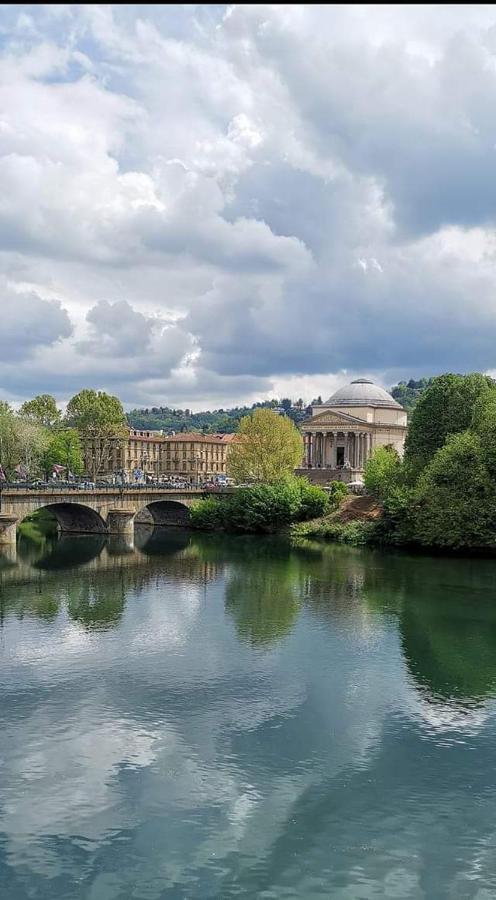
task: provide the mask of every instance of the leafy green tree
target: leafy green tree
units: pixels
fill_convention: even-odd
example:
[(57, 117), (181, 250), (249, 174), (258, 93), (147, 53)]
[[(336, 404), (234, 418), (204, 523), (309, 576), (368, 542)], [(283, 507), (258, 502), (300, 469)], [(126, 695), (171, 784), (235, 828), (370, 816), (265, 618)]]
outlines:
[(432, 378), (422, 378), (418, 380), (411, 379), (407, 382), (402, 381), (391, 389), (391, 394), (395, 400), (401, 404), (408, 412), (412, 412), (421, 396), (433, 380)]
[(439, 449), (420, 477), (415, 493), (414, 526), (414, 537), (421, 544), (434, 547), (462, 548), (496, 547), (496, 487), (484, 464), (479, 435), (467, 431), (449, 438), (445, 446)]
[(272, 483), (293, 472), (295, 468), (301, 464), (303, 453), (303, 442), (300, 432), (289, 418), (279, 415), (268, 409), (257, 409), (254, 413), (241, 419), (238, 440), (233, 443), (230, 449), (227, 462), (229, 474), (238, 482)]
[(23, 404), (20, 409), (20, 414), (22, 418), (49, 429), (59, 425), (61, 418), (61, 414), (58, 408), (54, 397), (48, 394), (41, 394)]
[(18, 450), (18, 445), (16, 427), (16, 417), (14, 412), (6, 402), (0, 400), (0, 465), (3, 469), (7, 478), (11, 478), (14, 472), (15, 466), (19, 463)]
[(0, 402), (0, 463), (8, 479), (14, 478), (16, 468), (20, 465), (25, 467), (29, 475), (36, 475), (41, 471), (40, 466), (42, 455), (46, 446), (48, 436), (46, 430), (32, 422), (26, 420), (15, 414), (7, 403)]
[(43, 466), (46, 473), (50, 472), (54, 465), (61, 465), (66, 467), (68, 471), (77, 475), (82, 473), (84, 466), (81, 442), (77, 429), (73, 428), (66, 428), (58, 430), (50, 435), (46, 449), (43, 455)]
[(364, 475), (364, 483), (367, 490), (370, 494), (378, 499), (383, 500), (399, 482), (401, 467), (401, 461), (395, 449), (389, 447), (381, 446), (375, 449), (372, 455), (366, 464)]
[(95, 478), (99, 472), (106, 471), (109, 466), (113, 444), (116, 440), (125, 436), (126, 430), (126, 420), (122, 404), (118, 398), (104, 392), (88, 389), (84, 389), (74, 396), (69, 402), (67, 407), (66, 420), (69, 425), (77, 429), (83, 445), (86, 465)]
[(482, 398), (494, 392), (496, 388), (495, 382), (487, 376), (477, 373), (467, 375), (447, 374), (434, 378), (419, 400), (411, 416), (405, 447), (405, 461), (412, 480), (430, 461), (436, 452), (451, 435), (463, 432), (471, 426), (476, 406)]

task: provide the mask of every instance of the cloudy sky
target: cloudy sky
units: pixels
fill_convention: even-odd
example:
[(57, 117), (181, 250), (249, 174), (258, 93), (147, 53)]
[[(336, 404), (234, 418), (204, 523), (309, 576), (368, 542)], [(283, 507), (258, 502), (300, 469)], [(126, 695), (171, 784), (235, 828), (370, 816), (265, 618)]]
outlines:
[(127, 405), (221, 406), (276, 395), (323, 396), (350, 376), (367, 375), (388, 386), (401, 377), (496, 368), (496, 8), (489, 6), (219, 6), (3, 6), (0, 10), (0, 397), (16, 402), (45, 390), (63, 400), (85, 385), (118, 393)]

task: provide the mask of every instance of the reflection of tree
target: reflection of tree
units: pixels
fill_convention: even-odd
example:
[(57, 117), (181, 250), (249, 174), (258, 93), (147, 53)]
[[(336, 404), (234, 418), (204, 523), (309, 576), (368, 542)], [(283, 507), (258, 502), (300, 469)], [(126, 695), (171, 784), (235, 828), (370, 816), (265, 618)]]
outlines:
[(4, 620), (6, 616), (12, 615), (19, 619), (31, 616), (48, 621), (53, 620), (58, 614), (60, 607), (60, 601), (56, 590), (52, 591), (42, 583), (31, 582), (22, 585), (21, 591), (18, 585), (2, 585), (0, 591), (0, 621)]
[(448, 698), (475, 701), (494, 695), (496, 688), (496, 619), (494, 610), (484, 597), (458, 597), (441, 585), (434, 589), (425, 591), (423, 595), (408, 596), (404, 604), (400, 620), (403, 650), (408, 667), (415, 681), (428, 698), (441, 700)]
[(126, 592), (125, 579), (114, 585), (102, 584), (101, 579), (92, 578), (70, 586), (67, 592), (67, 610), (70, 618), (90, 629), (101, 629), (115, 626), (121, 619), (126, 605)]
[[(254, 645), (268, 645), (280, 639), (291, 631), (299, 612), (304, 591), (305, 569), (298, 554), (293, 553), (287, 541), (274, 538), (235, 537), (223, 542), (223, 550), (233, 570), (226, 583), (225, 598), (226, 609), (234, 619), (239, 636)], [(209, 553), (213, 548), (203, 544), (203, 551)]]

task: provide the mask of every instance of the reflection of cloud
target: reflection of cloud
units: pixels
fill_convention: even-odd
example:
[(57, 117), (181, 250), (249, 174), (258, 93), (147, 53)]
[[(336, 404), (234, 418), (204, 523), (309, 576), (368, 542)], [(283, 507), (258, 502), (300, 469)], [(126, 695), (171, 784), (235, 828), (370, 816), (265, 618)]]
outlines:
[(496, 704), (494, 700), (488, 700), (484, 702), (473, 702), (437, 697), (415, 689), (415, 692), (409, 695), (409, 714), (412, 719), (417, 722), (433, 737), (459, 733), (468, 736), (472, 736), (478, 733), (482, 727), (486, 725), (496, 711)]
[[(4, 733), (3, 801), (0, 822), (8, 843), (8, 850), (18, 864), (21, 860), (41, 872), (52, 854), (44, 846), (42, 855), (38, 842), (49, 835), (70, 838), (75, 835), (97, 842), (112, 829), (128, 827), (137, 822), (131, 803), (120, 802), (115, 782), (121, 768), (137, 769), (149, 766), (155, 759), (156, 734), (129, 720), (98, 721), (102, 712), (80, 705), (75, 707), (70, 718), (61, 726), (50, 711), (38, 711), (23, 721), (9, 736)], [(55, 850), (51, 862), (57, 862)]]

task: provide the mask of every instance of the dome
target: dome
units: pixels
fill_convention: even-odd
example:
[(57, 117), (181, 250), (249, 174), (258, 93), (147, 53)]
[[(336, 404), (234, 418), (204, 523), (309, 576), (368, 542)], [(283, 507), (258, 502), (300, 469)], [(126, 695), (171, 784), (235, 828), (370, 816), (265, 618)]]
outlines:
[(403, 409), (400, 404), (396, 402), (390, 394), (382, 388), (376, 385), (371, 381), (367, 379), (358, 379), (338, 389), (323, 405), (327, 407), (369, 406), (376, 407), (387, 407), (397, 409)]

